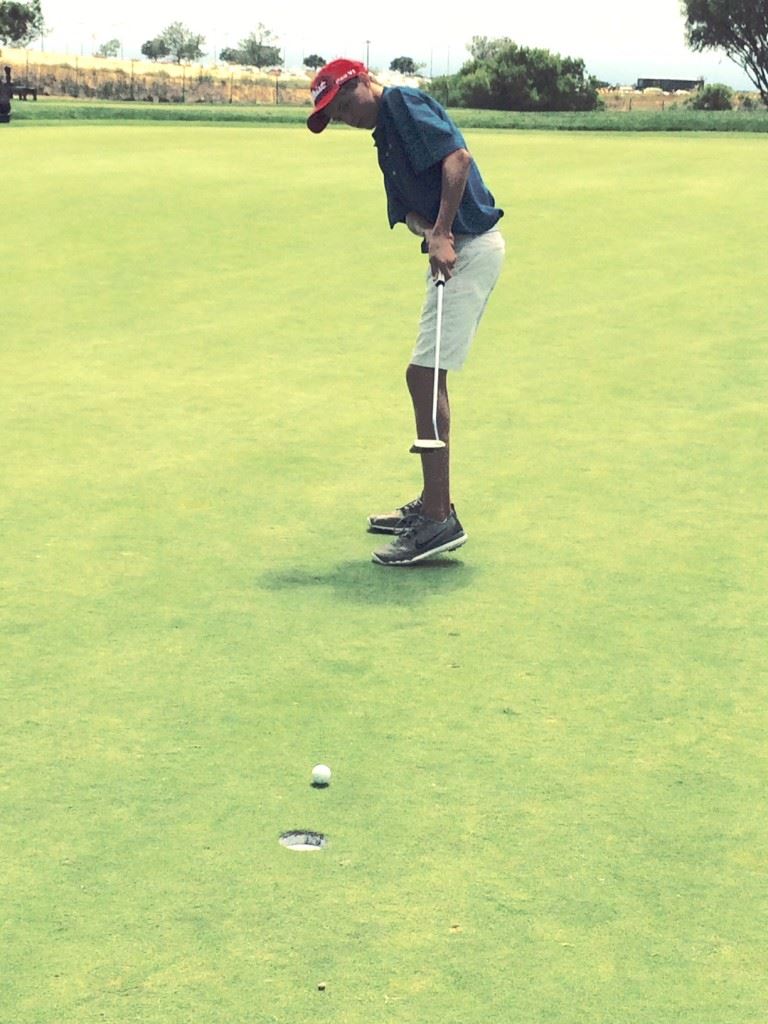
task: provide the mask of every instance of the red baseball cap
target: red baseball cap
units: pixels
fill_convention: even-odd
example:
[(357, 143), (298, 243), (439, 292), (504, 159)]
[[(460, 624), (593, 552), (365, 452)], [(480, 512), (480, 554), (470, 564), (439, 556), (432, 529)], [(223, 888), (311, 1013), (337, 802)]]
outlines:
[(314, 133), (321, 133), (330, 122), (330, 118), (325, 114), (324, 110), (332, 101), (345, 83), (367, 72), (366, 66), (360, 62), (343, 59), (337, 59), (325, 65), (316, 75), (311, 83), (310, 88), (315, 109), (306, 122), (308, 127)]

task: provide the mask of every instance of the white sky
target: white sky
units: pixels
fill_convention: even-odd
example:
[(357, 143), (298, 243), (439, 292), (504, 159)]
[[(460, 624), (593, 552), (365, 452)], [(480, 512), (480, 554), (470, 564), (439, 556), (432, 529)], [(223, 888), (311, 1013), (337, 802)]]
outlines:
[(370, 52), (370, 67), (384, 69), (395, 56), (410, 56), (436, 74), (456, 71), (467, 58), (466, 47), (473, 36), (508, 36), (520, 45), (538, 47), (585, 60), (589, 72), (610, 82), (632, 83), (639, 77), (705, 78), (709, 82), (723, 82), (737, 88), (750, 88), (746, 75), (719, 50), (697, 55), (686, 48), (680, 0), (520, 0), (516, 5), (500, 5), (499, 0), (476, 0), (451, 8), (451, 15), (439, 14), (438, 5), (410, 0), (291, 0), (265, 0), (255, 5), (229, 0), (138, 0), (116, 3), (112, 0), (41, 0), (48, 28), (45, 49), (85, 55), (110, 38), (120, 39), (125, 57), (139, 57), (141, 45), (176, 20), (207, 38), (203, 50), (217, 54), (225, 46), (232, 46), (262, 23), (279, 38), (287, 67), (300, 67), (304, 56), (315, 52), (329, 60), (342, 55), (365, 61)]

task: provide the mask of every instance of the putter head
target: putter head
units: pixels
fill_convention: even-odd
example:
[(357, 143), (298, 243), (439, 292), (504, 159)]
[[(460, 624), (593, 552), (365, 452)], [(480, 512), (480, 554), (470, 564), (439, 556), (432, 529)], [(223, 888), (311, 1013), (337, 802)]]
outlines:
[(431, 439), (416, 439), (409, 450), (412, 453), (419, 453), (432, 451), (442, 449), (446, 447), (445, 441), (433, 438)]

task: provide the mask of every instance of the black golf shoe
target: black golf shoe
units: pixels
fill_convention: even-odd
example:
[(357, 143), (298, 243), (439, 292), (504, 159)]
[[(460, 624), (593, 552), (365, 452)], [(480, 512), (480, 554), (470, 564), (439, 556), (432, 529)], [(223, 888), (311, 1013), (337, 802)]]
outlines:
[(438, 554), (455, 550), (466, 542), (467, 536), (453, 509), (446, 521), (440, 522), (419, 515), (415, 522), (398, 535), (394, 541), (386, 547), (373, 552), (372, 558), (377, 564), (396, 566), (405, 566), (414, 564)]
[(368, 533), (398, 534), (415, 524), (421, 514), (422, 508), (422, 499), (419, 497), (390, 513), (383, 515), (372, 515), (368, 517)]

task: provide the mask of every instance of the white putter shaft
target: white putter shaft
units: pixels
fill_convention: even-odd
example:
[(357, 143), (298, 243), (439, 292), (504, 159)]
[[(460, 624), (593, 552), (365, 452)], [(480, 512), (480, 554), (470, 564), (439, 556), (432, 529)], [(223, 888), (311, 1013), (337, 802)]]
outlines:
[[(440, 439), (437, 423), (437, 411), (439, 376), (439, 368), (442, 326), (442, 318), (443, 296), (445, 281), (444, 274), (439, 273), (435, 282), (438, 291), (437, 296), (435, 366), (433, 388), (432, 418), (434, 437), (417, 439), (411, 447), (410, 451), (416, 453), (444, 448), (446, 443)], [(407, 227), (412, 233), (424, 238), (433, 225), (416, 212), (409, 212), (405, 218)]]
[(433, 383), (432, 419), (434, 438), (416, 438), (410, 451), (416, 453), (444, 448), (446, 443), (440, 439), (437, 420), (440, 350), (441, 346), (443, 298), (445, 283), (445, 276), (440, 272), (434, 282), (437, 289), (436, 329), (435, 352), (435, 363)]

